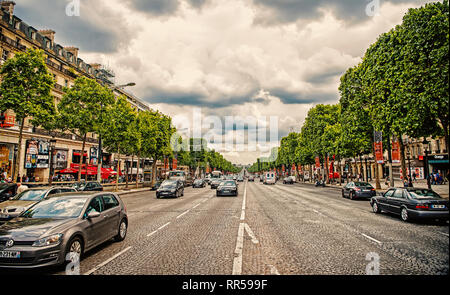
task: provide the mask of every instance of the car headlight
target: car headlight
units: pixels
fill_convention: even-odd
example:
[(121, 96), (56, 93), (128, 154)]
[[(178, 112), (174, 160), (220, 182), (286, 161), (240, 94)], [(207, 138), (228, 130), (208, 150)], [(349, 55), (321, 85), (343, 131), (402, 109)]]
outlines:
[(175, 193), (176, 191), (176, 189), (171, 189), (170, 191), (171, 193)]
[(63, 235), (64, 234), (56, 234), (51, 236), (45, 237), (36, 241), (31, 245), (34, 247), (41, 247), (53, 245), (57, 245), (61, 242)]

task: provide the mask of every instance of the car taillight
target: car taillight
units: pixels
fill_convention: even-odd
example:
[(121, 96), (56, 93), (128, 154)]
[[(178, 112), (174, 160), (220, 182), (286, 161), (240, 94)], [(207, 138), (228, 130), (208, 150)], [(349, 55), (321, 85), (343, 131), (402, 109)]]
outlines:
[(416, 205), (416, 209), (428, 209), (429, 208), (428, 205)]
[(355, 188), (355, 191), (360, 191), (362, 189), (358, 188)]
[(372, 188), (371, 191), (375, 191), (375, 188)]

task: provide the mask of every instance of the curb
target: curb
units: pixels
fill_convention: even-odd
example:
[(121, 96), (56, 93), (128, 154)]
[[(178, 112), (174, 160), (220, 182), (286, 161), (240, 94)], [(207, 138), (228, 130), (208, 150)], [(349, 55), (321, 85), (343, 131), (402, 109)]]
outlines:
[(123, 191), (115, 192), (120, 196), (127, 195), (137, 193), (146, 192), (146, 191), (150, 192), (150, 188), (145, 188), (141, 189), (136, 189), (127, 191)]

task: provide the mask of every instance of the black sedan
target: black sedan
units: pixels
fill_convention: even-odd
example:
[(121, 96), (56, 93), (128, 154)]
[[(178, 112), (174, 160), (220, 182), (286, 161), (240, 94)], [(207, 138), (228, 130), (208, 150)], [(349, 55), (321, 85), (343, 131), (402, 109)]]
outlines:
[(197, 179), (193, 182), (192, 187), (195, 188), (204, 188), (206, 186), (206, 182), (202, 179)]
[(173, 197), (177, 198), (181, 196), (184, 196), (184, 183), (180, 180), (165, 180), (157, 190), (156, 192), (156, 196), (158, 199), (164, 197)]
[(0, 202), (3, 202), (8, 200), (12, 197), (15, 196), (18, 187), (17, 184), (9, 183), (0, 183)]
[(449, 201), (440, 197), (438, 194), (431, 190), (418, 188), (392, 188), (380, 196), (373, 197), (370, 202), (374, 213), (380, 213), (384, 211), (399, 215), (403, 221), (408, 221), (412, 219), (429, 219), (445, 221), (449, 219)]
[(38, 203), (26, 211), (17, 218), (10, 221), (0, 227), (0, 268), (32, 268), (63, 264), (70, 260), (82, 257), (85, 252), (113, 238), (120, 242), (125, 239), (128, 226), (128, 221), (125, 206), (117, 195), (113, 193), (77, 193), (55, 195)]
[(218, 187), (216, 191), (216, 195), (219, 196), (237, 196), (238, 194), (238, 188), (237, 183), (233, 180), (225, 180), (227, 181), (223, 181)]
[(215, 178), (213, 180), (212, 178), (210, 185), (212, 190), (213, 189), (217, 189), (220, 184), (224, 181), (222, 178)]
[(363, 182), (349, 182), (347, 185), (342, 188), (342, 197), (344, 198), (348, 197), (352, 200), (357, 199), (369, 199), (375, 196), (376, 196), (376, 191), (374, 187), (369, 183)]

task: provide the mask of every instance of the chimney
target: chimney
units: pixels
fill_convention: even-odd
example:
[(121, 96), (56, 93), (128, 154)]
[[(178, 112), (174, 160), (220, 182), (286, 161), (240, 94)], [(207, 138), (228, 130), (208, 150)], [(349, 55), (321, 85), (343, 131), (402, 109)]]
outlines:
[(46, 30), (39, 30), (38, 33), (45, 37), (49, 38), (51, 41), (53, 45), (54, 41), (55, 31), (48, 29)]
[(64, 47), (64, 48), (66, 51), (71, 53), (72, 55), (73, 53), (74, 59), (73, 61), (75, 64), (78, 58), (78, 54), (79, 48), (73, 47)]
[(10, 15), (10, 19), (12, 19), (14, 11), (14, 8), (16, 4), (14, 1), (2, 1), (1, 4), (1, 9), (6, 11)]

